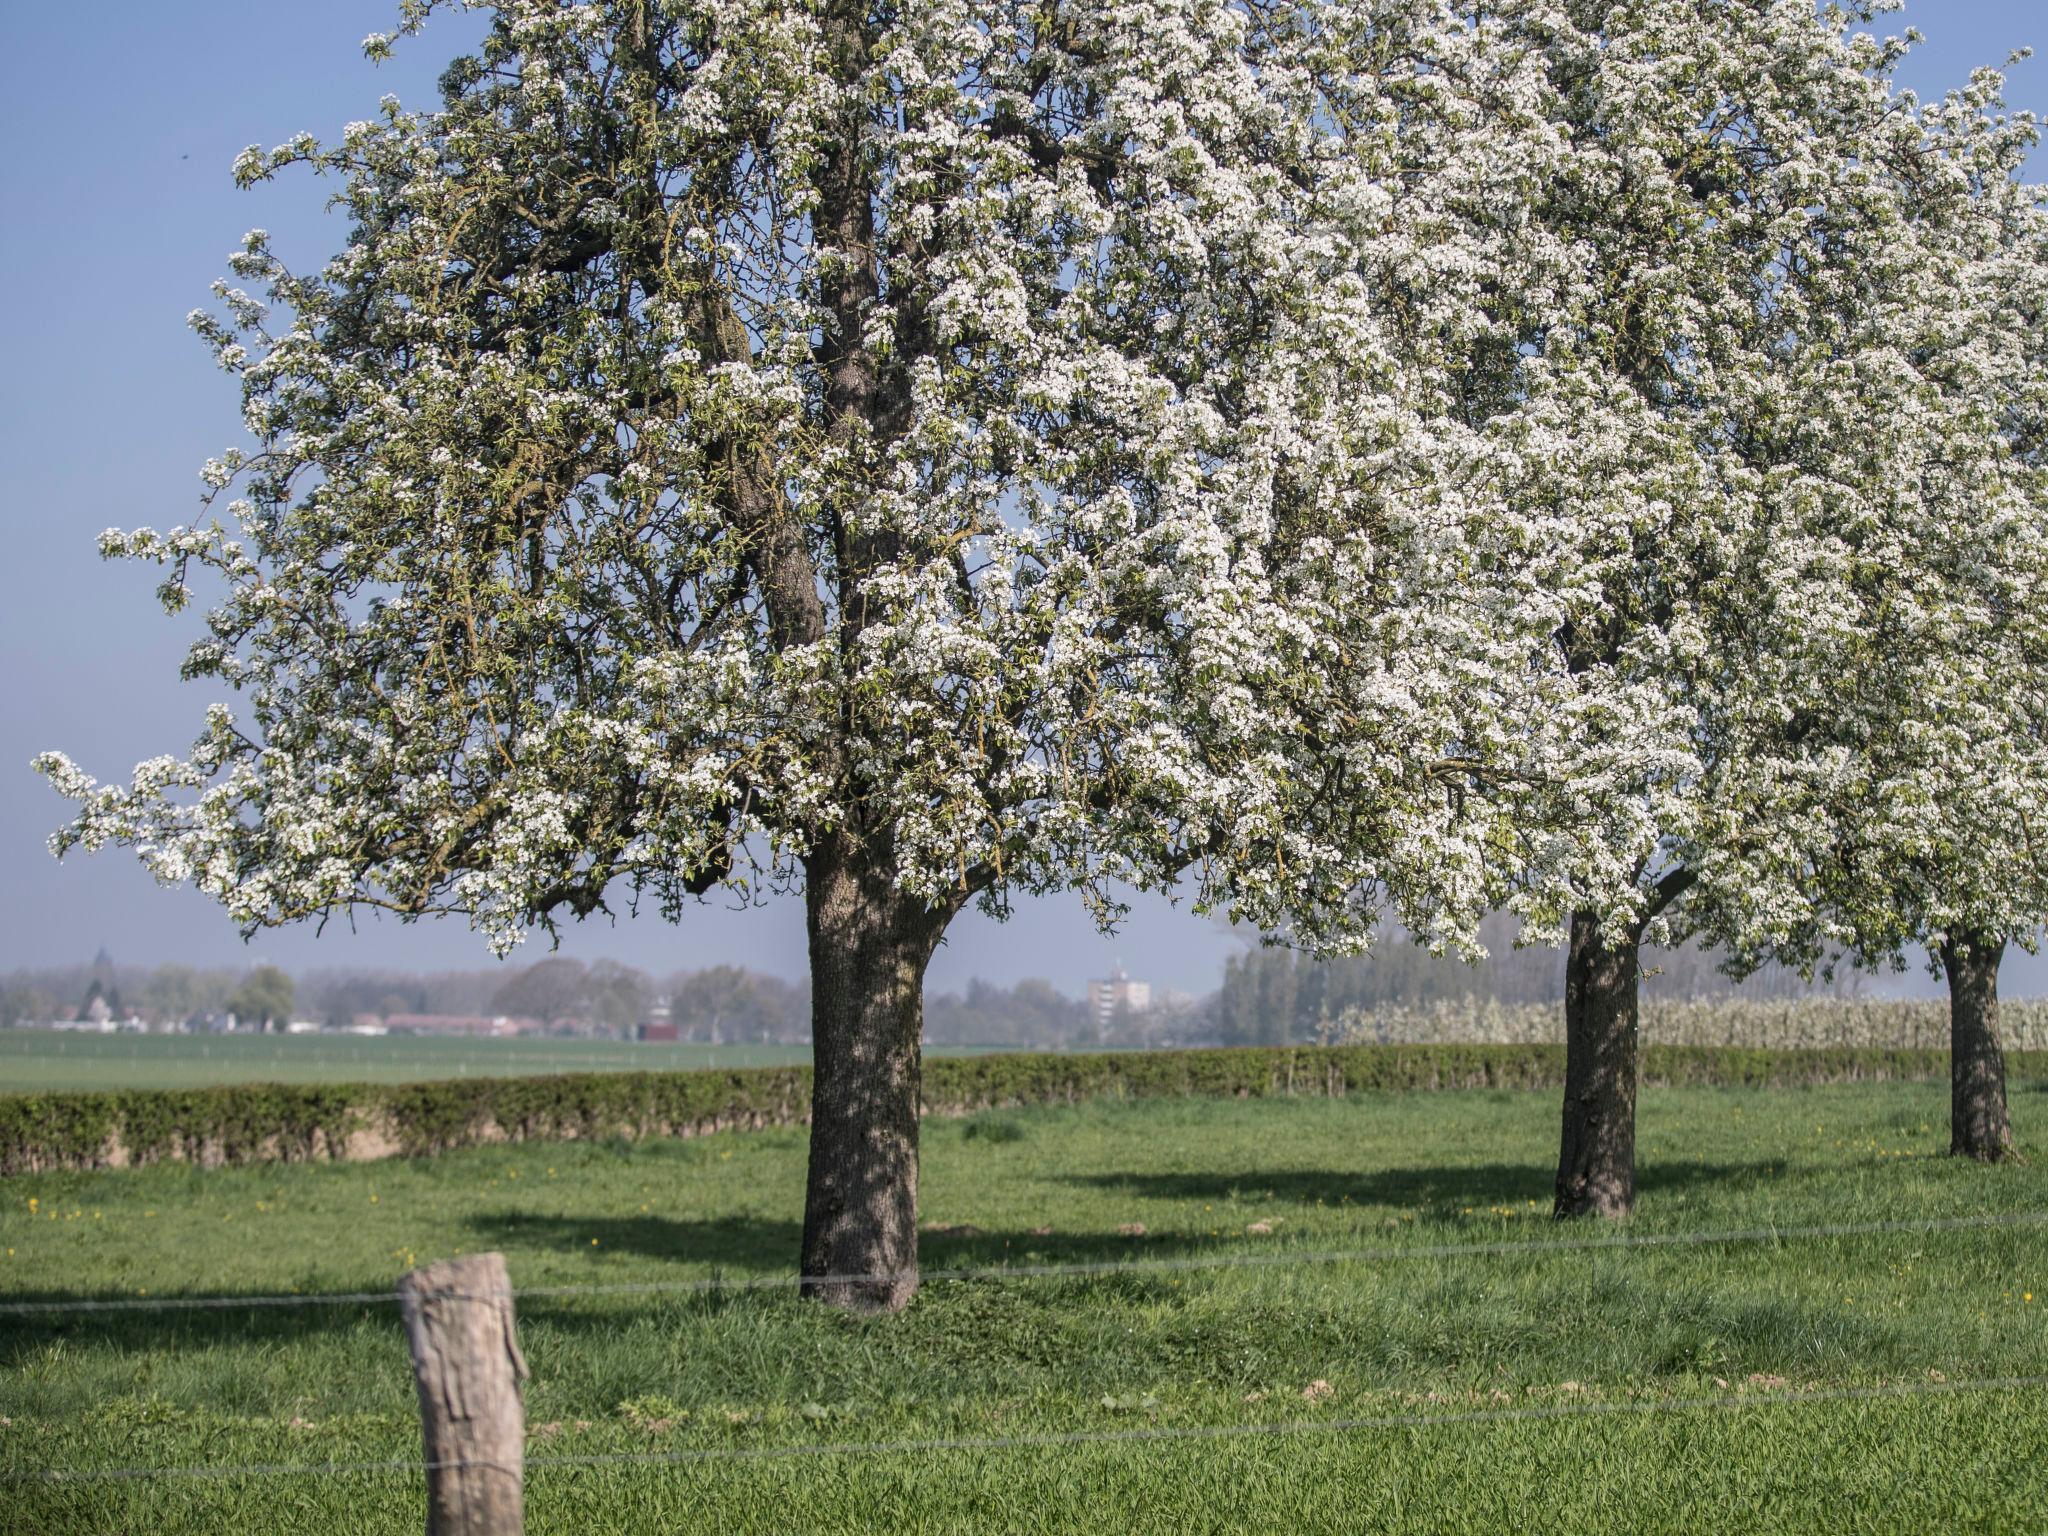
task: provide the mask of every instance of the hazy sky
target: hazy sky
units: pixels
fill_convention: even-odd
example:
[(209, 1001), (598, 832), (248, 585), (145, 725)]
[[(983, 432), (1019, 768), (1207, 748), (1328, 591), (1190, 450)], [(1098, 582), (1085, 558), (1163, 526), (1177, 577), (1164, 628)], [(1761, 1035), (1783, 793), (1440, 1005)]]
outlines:
[[(294, 266), (314, 266), (341, 241), (341, 221), (323, 213), (324, 187), (302, 174), (241, 194), (228, 166), (246, 144), (272, 145), (303, 129), (327, 139), (389, 92), (425, 105), (440, 67), (477, 28), (470, 18), (441, 19), (380, 67), (361, 59), (362, 36), (392, 27), (396, 0), (104, 0), (94, 7), (13, 7), (0, 70), (0, 292), (0, 464), (13, 573), (0, 606), (0, 968), (86, 959), (103, 944), (121, 961), (389, 965), (419, 969), (482, 964), (488, 953), (459, 921), (407, 926), (367, 918), (361, 932), (298, 930), (264, 935), (245, 947), (224, 915), (193, 892), (159, 890), (125, 851), (54, 862), (43, 845), (65, 807), (25, 765), (36, 750), (61, 747), (99, 778), (122, 778), (136, 760), (189, 745), (204, 696), (176, 679), (194, 623), (157, 610), (147, 569), (99, 562), (93, 537), (106, 526), (171, 526), (196, 515), (201, 462), (237, 440), (236, 391), (184, 324), (246, 228), (267, 227)], [(965, 915), (932, 968), (934, 986), (1044, 975), (1071, 992), (1121, 956), (1132, 973), (1197, 992), (1214, 986), (1233, 941), (1208, 921), (1159, 901), (1141, 901), (1118, 937), (1101, 938), (1075, 898), (1024, 903), (1008, 926)], [(705, 907), (674, 928), (653, 919), (590, 924), (565, 936), (565, 953), (612, 957), (658, 970), (733, 961), (795, 976), (803, 967), (801, 907), (788, 902), (741, 914)], [(1887, 30), (1914, 24), (1930, 35), (1905, 75), (1922, 92), (1935, 92), (2024, 44), (2048, 44), (2048, 7), (2039, 0), (1914, 0)], [(2048, 59), (2019, 65), (2010, 82), (2014, 104), (2048, 112)], [(2048, 991), (2048, 964), (2017, 955), (2006, 967), (2009, 991)]]

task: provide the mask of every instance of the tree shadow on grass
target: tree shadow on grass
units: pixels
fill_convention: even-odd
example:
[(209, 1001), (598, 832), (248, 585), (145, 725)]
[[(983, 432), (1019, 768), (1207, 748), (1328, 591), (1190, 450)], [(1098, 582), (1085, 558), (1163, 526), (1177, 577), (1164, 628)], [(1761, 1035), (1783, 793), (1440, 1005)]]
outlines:
[[(1123, 1193), (1139, 1200), (1225, 1202), (1250, 1210), (1267, 1203), (1369, 1206), (1460, 1212), (1472, 1208), (1550, 1203), (1556, 1174), (1552, 1164), (1491, 1163), (1384, 1168), (1363, 1172), (1310, 1169), (1245, 1169), (1234, 1171), (1117, 1172), (1067, 1176), (1068, 1184)], [(1645, 1196), (1709, 1184), (1760, 1182), (1769, 1177), (1768, 1163), (1668, 1163), (1643, 1164), (1637, 1171), (1638, 1193)]]
[[(538, 1292), (519, 1303), (519, 1316), (565, 1328), (610, 1329), (625, 1313), (670, 1308), (725, 1310), (793, 1297), (801, 1226), (795, 1219), (757, 1217), (584, 1216), (514, 1211), (472, 1215), (466, 1224), (477, 1246), (504, 1252), (516, 1286)], [(1133, 1207), (1099, 1218), (1096, 1230), (1060, 1230), (1060, 1212), (1048, 1212), (1052, 1229), (949, 1227), (920, 1233), (920, 1264), (929, 1280), (953, 1270), (1114, 1265), (1227, 1256), (1247, 1243), (1234, 1221), (1219, 1237), (1206, 1226), (1122, 1233), (1104, 1227), (1120, 1216), (1136, 1224), (1144, 1201), (1237, 1202), (1236, 1212), (1253, 1219), (1276, 1203), (1424, 1208), (1437, 1217), (1549, 1199), (1552, 1171), (1541, 1164), (1489, 1163), (1340, 1172), (1295, 1169), (1074, 1175), (1065, 1182), (1129, 1196)], [(141, 1354), (266, 1345), (348, 1330), (387, 1330), (402, 1346), (397, 1305), (378, 1300), (283, 1306), (239, 1305), (228, 1295), (223, 1306), (189, 1310), (56, 1312), (0, 1316), (0, 1371), (19, 1367), (57, 1343)], [(1667, 1163), (1643, 1167), (1638, 1183), (1645, 1194), (1764, 1176), (1764, 1164)], [(9, 1293), (9, 1301), (121, 1299), (121, 1292), (85, 1287)], [(562, 1260), (570, 1254), (658, 1261), (624, 1266), (593, 1264), (585, 1279), (564, 1277)], [(1144, 1288), (1169, 1284), (1165, 1278), (1136, 1275), (1076, 1277), (1075, 1284)], [(600, 1296), (548, 1295), (556, 1285), (619, 1288)], [(1071, 1305), (1072, 1290), (1059, 1284), (1039, 1289), (1047, 1305)], [(1326, 1246), (1350, 1246), (1343, 1234), (1331, 1233)], [(1370, 1247), (1375, 1233), (1359, 1232), (1355, 1241)], [(1258, 1245), (1263, 1260), (1281, 1252)]]
[(620, 1254), (704, 1265), (741, 1274), (795, 1269), (802, 1225), (794, 1220), (742, 1216), (690, 1219), (645, 1215), (579, 1216), (513, 1210), (471, 1215), (463, 1223), (485, 1247), (502, 1251), (515, 1272), (523, 1255)]
[[(286, 1346), (311, 1337), (365, 1332), (394, 1339), (402, 1360), (405, 1343), (396, 1301), (319, 1301), (301, 1305), (237, 1304), (243, 1297), (269, 1295), (259, 1292), (209, 1293), (207, 1306), (173, 1310), (60, 1310), (0, 1316), (0, 1373), (22, 1369), (37, 1361), (46, 1366), (52, 1348), (74, 1355), (100, 1351), (175, 1358), (222, 1347), (261, 1349)], [(71, 1293), (47, 1289), (10, 1295), (8, 1301), (100, 1301), (126, 1298), (82, 1288)]]
[[(184, 1298), (165, 1293), (163, 1308), (136, 1307), (134, 1292), (91, 1287), (23, 1289), (7, 1294), (9, 1303), (88, 1303), (78, 1309), (0, 1314), (0, 1371), (16, 1369), (61, 1344), (142, 1354), (198, 1351), (220, 1346), (259, 1347), (363, 1329), (392, 1334), (403, 1356), (400, 1308), (383, 1290), (308, 1285), (307, 1301), (272, 1305), (277, 1290), (257, 1287), (207, 1292), (205, 1306), (176, 1306)], [(798, 1222), (743, 1218), (677, 1222), (648, 1217), (582, 1218), (512, 1212), (468, 1219), (482, 1241), (464, 1243), (462, 1252), (494, 1247), (505, 1253), (515, 1288), (635, 1283), (667, 1279), (660, 1267), (642, 1265), (624, 1273), (594, 1270), (586, 1280), (564, 1278), (560, 1259), (576, 1251), (595, 1258), (610, 1252), (714, 1267), (735, 1278), (795, 1271), (800, 1231)], [(575, 1299), (540, 1296), (517, 1305), (522, 1319), (574, 1307)], [(611, 1318), (642, 1303), (629, 1293), (607, 1298)], [(320, 1289), (346, 1290), (368, 1299), (316, 1300)], [(543, 1255), (555, 1261), (538, 1279), (534, 1260)], [(662, 1293), (650, 1292), (647, 1305), (662, 1302)]]
[[(722, 1282), (743, 1286), (794, 1279), (798, 1261), (800, 1226), (797, 1222), (745, 1217), (681, 1219), (647, 1215), (610, 1218), (583, 1218), (554, 1214), (504, 1213), (470, 1218), (468, 1224), (483, 1245), (504, 1251), (516, 1277), (522, 1256), (592, 1251), (666, 1260), (697, 1266), (708, 1291)], [(919, 1267), (926, 1273), (1020, 1265), (1101, 1264), (1213, 1252), (1217, 1244), (1204, 1232), (1122, 1233), (1102, 1230), (990, 1229), (962, 1224), (924, 1228), (919, 1235)]]
[[(473, 1216), (465, 1223), (477, 1238), (464, 1249), (493, 1248), (504, 1253), (516, 1291), (518, 1319), (570, 1332), (615, 1330), (623, 1317), (654, 1312), (724, 1313), (795, 1301), (800, 1231), (797, 1221), (762, 1217), (672, 1218), (651, 1215), (586, 1217), (513, 1211)], [(275, 1293), (255, 1288), (239, 1292), (210, 1292), (203, 1308), (72, 1310), (0, 1315), (0, 1372), (20, 1369), (56, 1348), (142, 1355), (279, 1347), (324, 1335), (365, 1334), (372, 1347), (401, 1362), (405, 1352), (399, 1307), (380, 1292), (364, 1291), (371, 1298), (271, 1306), (258, 1299)], [(1112, 1232), (957, 1229), (920, 1233), (920, 1265), (929, 1279), (943, 1271), (1124, 1263), (1218, 1252), (1218, 1243), (1194, 1234), (1123, 1235)], [(8, 1302), (130, 1301), (133, 1294), (80, 1286), (10, 1292)], [(563, 1258), (573, 1254), (629, 1256), (644, 1262), (622, 1267), (593, 1265), (586, 1276), (564, 1275)], [(1092, 1276), (1087, 1283), (1166, 1287), (1165, 1278)], [(1071, 1304), (1071, 1293), (1051, 1288), (1042, 1292), (1048, 1306)]]

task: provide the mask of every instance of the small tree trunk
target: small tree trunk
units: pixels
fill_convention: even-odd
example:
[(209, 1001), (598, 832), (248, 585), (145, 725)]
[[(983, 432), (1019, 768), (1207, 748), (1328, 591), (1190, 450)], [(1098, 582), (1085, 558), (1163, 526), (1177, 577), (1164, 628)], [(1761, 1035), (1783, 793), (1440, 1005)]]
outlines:
[(811, 1140), (801, 1265), (803, 1294), (857, 1311), (894, 1311), (908, 1303), (918, 1287), (916, 1223), (921, 1072), (922, 989), (925, 970), (951, 911), (933, 911), (895, 889), (887, 871), (865, 861), (842, 835), (821, 842), (807, 862), (807, 899), (814, 1052)]
[(1632, 1212), (1635, 1190), (1634, 1142), (1637, 1083), (1639, 932), (1605, 928), (1594, 914), (1581, 912), (1572, 917), (1566, 982), (1566, 1086), (1554, 1213), (1559, 1218), (1587, 1215), (1622, 1217)]
[(428, 1486), (428, 1536), (518, 1536), (523, 1529), (523, 1408), (520, 1385), (528, 1372), (516, 1338), (509, 1276), (502, 1255), (490, 1252), (432, 1265), (404, 1276), (399, 1287), (421, 1411)]
[(1949, 983), (1951, 1010), (1952, 1155), (1996, 1163), (2013, 1155), (1999, 1027), (1998, 974), (2005, 942), (1976, 932), (1950, 936), (1942, 945), (1941, 955)]

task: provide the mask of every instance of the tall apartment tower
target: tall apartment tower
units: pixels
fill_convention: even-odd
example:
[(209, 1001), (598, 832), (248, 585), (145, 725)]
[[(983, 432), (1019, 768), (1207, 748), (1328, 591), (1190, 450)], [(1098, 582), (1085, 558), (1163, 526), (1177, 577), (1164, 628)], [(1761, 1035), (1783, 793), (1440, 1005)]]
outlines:
[(1105, 1029), (1112, 1023), (1119, 1009), (1132, 1014), (1143, 1013), (1149, 1009), (1151, 1001), (1151, 988), (1148, 982), (1130, 979), (1119, 962), (1109, 978), (1088, 982), (1088, 999), (1091, 1012), (1098, 1030)]

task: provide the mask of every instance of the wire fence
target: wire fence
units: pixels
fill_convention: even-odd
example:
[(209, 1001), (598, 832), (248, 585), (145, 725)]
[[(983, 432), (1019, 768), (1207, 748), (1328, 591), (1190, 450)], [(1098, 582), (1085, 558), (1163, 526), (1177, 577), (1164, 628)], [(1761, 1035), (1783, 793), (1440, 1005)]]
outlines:
[[(1809, 1404), (1971, 1398), (2048, 1389), (2048, 1374), (1935, 1379), (1782, 1389), (1745, 1382), (1719, 1392), (1580, 1397), (1568, 1402), (1498, 1402), (1469, 1407), (1418, 1404), (1380, 1412), (1236, 1422), (1165, 1423), (998, 1434), (697, 1445), (629, 1450), (541, 1451), (514, 1462), (415, 1458), (100, 1466), (0, 1466), (0, 1486), (366, 1477), (418, 1478), (470, 1469), (566, 1476), (596, 1468), (670, 1468), (799, 1459), (982, 1455), (1104, 1447), (1271, 1441), (1397, 1431), (1428, 1433), (1458, 1428), (1676, 1415), (1785, 1411)], [(2048, 1210), (1979, 1213), (1959, 1216), (1657, 1232), (1622, 1231), (1555, 1239), (1384, 1243), (1360, 1247), (1229, 1249), (1152, 1258), (1132, 1257), (929, 1267), (918, 1270), (804, 1275), (793, 1271), (707, 1274), (633, 1281), (514, 1286), (499, 1290), (443, 1289), (430, 1294), (455, 1301), (545, 1301), (750, 1293), (921, 1282), (987, 1284), (1117, 1277), (1137, 1280), (1194, 1273), (1503, 1259), (1533, 1263), (1574, 1254), (1768, 1245), (1987, 1231), (2037, 1231), (2048, 1227)], [(0, 1319), (221, 1312), (403, 1304), (405, 1297), (395, 1288), (251, 1295), (155, 1295), (0, 1299)], [(592, 1056), (577, 1066), (612, 1071), (630, 1062)], [(571, 1058), (562, 1054), (541, 1070), (560, 1070)], [(1203, 1417), (1227, 1417), (1213, 1402)]]
[[(1431, 1413), (1417, 1412), (1232, 1424), (1175, 1425), (1006, 1435), (693, 1448), (670, 1451), (545, 1454), (523, 1458), (524, 1469), (564, 1470), (620, 1466), (670, 1466), (798, 1458), (1005, 1452), (1022, 1450), (1340, 1434), (1393, 1429), (1428, 1430), (1449, 1427), (1712, 1411), (1751, 1410), (1830, 1402), (1892, 1400), (2048, 1389), (2048, 1374), (1941, 1381), (1544, 1404)], [(417, 1475), (474, 1468), (519, 1469), (494, 1461), (390, 1458), (370, 1461), (129, 1466), (0, 1471), (0, 1484), (54, 1484), (179, 1479), (221, 1479), (394, 1474)]]
[[(509, 1293), (513, 1300), (717, 1293), (793, 1288), (801, 1284), (825, 1287), (895, 1284), (913, 1277), (924, 1282), (981, 1282), (1111, 1276), (1141, 1277), (1202, 1271), (1510, 1256), (1530, 1256), (1584, 1252), (1755, 1244), (2048, 1226), (2048, 1211), (2020, 1211), (1949, 1217), (1657, 1233), (1621, 1233), (1557, 1240), (1385, 1245), (1350, 1249), (1214, 1253), (1155, 1259), (1130, 1259), (924, 1268), (914, 1271), (806, 1275), (788, 1272), (609, 1283), (520, 1286)], [(65, 1298), (0, 1301), (0, 1316), (70, 1313), (125, 1313), (393, 1304), (401, 1300), (397, 1289), (250, 1295)], [(503, 1299), (500, 1293), (487, 1298), (446, 1293), (453, 1299)]]

